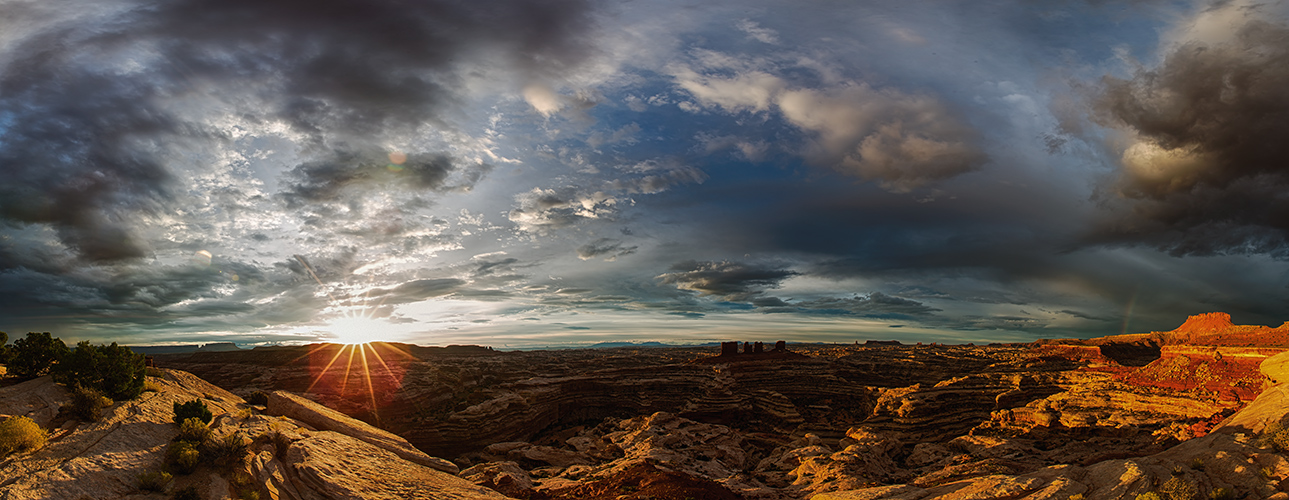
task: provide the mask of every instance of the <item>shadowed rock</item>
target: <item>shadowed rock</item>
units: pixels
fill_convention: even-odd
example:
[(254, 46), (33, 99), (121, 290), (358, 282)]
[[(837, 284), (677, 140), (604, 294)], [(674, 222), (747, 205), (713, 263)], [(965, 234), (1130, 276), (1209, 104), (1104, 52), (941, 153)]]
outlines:
[(305, 423), (317, 429), (337, 432), (357, 439), (393, 453), (406, 460), (452, 474), (457, 474), (460, 468), (448, 461), (427, 455), (414, 447), (403, 438), (387, 431), (382, 430), (297, 395), (282, 391), (275, 391), (269, 395), (267, 410), (268, 414), (288, 417)]

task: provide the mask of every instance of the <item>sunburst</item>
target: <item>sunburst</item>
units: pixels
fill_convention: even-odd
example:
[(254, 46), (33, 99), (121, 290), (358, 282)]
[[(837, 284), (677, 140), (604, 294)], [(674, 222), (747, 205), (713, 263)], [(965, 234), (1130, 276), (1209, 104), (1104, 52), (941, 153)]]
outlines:
[[(416, 359), (413, 355), (400, 347), (379, 341), (379, 337), (390, 325), (371, 316), (382, 304), (383, 300), (364, 313), (352, 310), (347, 314), (331, 319), (321, 328), (331, 337), (332, 343), (318, 345), (296, 360), (308, 357), (313, 377), (305, 392), (310, 393), (320, 388), (321, 392), (332, 392), (344, 399), (349, 395), (351, 377), (357, 376), (362, 378), (353, 384), (358, 394), (365, 391), (372, 415), (379, 422), (377, 394), (388, 395), (395, 393), (401, 384), (403, 370), (396, 370), (389, 365)], [(384, 383), (378, 384), (373, 381), (372, 370), (377, 364), (384, 370), (385, 377), (380, 379)], [(320, 286), (325, 286), (302, 257), (296, 256), (299, 261)], [(378, 350), (378, 346), (397, 354), (400, 359), (387, 361)], [(327, 291), (330, 301), (339, 308), (339, 301)], [(344, 363), (338, 363), (342, 357), (346, 357)], [(369, 361), (368, 356), (375, 358), (375, 362)]]

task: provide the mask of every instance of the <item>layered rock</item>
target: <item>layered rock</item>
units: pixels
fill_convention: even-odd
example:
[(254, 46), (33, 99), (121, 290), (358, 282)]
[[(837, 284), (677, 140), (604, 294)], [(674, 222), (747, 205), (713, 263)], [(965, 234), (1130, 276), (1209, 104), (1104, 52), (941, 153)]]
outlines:
[[(1223, 490), (1232, 498), (1284, 498), (1289, 496), (1280, 491), (1284, 480), (1289, 477), (1289, 460), (1273, 450), (1259, 445), (1252, 435), (1270, 422), (1281, 421), (1289, 410), (1285, 405), (1286, 384), (1281, 383), (1264, 392), (1251, 404), (1206, 436), (1190, 440), (1150, 456), (1124, 460), (1107, 460), (1086, 466), (1058, 465), (1019, 475), (1001, 474), (986, 475), (933, 486), (903, 485), (869, 488), (816, 495), (813, 500), (901, 499), (948, 500), (1021, 498), (1030, 499), (1064, 499), (1077, 494), (1088, 500), (1131, 498), (1153, 491), (1188, 491), (1194, 494), (1214, 495)], [(1263, 363), (1265, 376), (1276, 381), (1289, 376), (1289, 353), (1283, 353)]]

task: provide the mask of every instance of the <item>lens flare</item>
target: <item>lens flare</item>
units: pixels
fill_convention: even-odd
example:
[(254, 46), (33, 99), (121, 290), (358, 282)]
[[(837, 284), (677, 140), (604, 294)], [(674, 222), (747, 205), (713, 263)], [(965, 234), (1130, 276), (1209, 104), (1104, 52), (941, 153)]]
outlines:
[(387, 326), (382, 322), (365, 316), (344, 316), (332, 320), (323, 328), (334, 337), (334, 342), (347, 345), (362, 344), (377, 340), (383, 327)]

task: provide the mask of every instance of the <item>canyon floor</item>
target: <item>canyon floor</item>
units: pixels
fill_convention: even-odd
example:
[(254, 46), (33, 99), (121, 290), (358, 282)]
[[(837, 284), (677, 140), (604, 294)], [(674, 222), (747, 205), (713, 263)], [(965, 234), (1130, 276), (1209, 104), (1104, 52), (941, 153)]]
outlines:
[[(722, 355), (717, 347), (612, 349), (504, 352), (474, 346), (424, 347), (403, 344), (317, 345), (153, 356), (166, 375), (165, 390), (151, 395), (158, 408), (192, 394), (211, 400), (227, 432), (287, 437), (257, 441), (256, 458), (238, 473), (265, 499), (371, 498), (666, 499), (1133, 499), (1153, 491), (1165, 498), (1289, 498), (1289, 463), (1267, 438), (1289, 410), (1283, 398), (1289, 374), (1289, 323), (1276, 328), (1233, 325), (1224, 313), (1193, 316), (1175, 331), (1016, 345), (788, 345), (786, 351)], [(49, 447), (0, 461), (0, 478), (0, 498), (79, 498), (42, 493), (36, 478), (71, 477), (109, 468), (89, 440), (120, 434), (107, 423), (56, 422), (62, 388), (41, 379), (0, 389), (0, 412), (60, 425)], [(159, 465), (170, 426), (155, 424), (150, 439), (117, 465), (120, 487), (77, 490), (85, 498), (164, 498), (129, 489), (129, 475)], [(148, 402), (121, 402), (111, 409), (118, 429), (134, 421), (165, 421)], [(202, 484), (210, 499), (237, 495), (225, 472), (178, 479)], [(257, 391), (270, 394), (268, 405), (250, 405), (244, 400)], [(410, 474), (418, 480), (398, 482), (389, 478)]]

